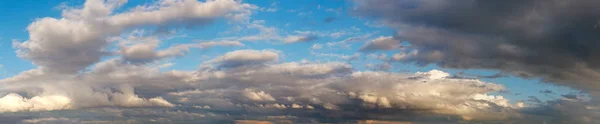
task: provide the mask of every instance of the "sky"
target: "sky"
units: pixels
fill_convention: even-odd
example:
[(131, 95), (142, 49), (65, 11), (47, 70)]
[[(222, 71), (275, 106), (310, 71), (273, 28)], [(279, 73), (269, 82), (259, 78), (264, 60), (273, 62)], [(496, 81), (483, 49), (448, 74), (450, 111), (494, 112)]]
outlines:
[(0, 49), (0, 123), (471, 123), (592, 123), (600, 121), (599, 98), (600, 94), (598, 57), (600, 44), (598, 13), (600, 2), (592, 0), (575, 0), (567, 2), (532, 0), (494, 2), (481, 0), (453, 2), (442, 0), (216, 0), (102, 0), (30, 1), (8, 0), (0, 4)]

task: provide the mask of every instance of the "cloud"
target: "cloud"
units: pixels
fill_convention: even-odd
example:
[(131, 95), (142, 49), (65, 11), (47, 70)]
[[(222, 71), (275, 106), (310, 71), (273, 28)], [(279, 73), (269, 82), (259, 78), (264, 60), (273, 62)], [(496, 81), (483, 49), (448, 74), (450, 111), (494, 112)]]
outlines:
[(249, 89), (245, 89), (244, 96), (245, 96), (251, 100), (256, 101), (275, 101), (275, 100), (271, 95), (264, 92), (265, 91), (260, 91), (256, 92)]
[(256, 65), (265, 64), (269, 62), (274, 62), (278, 60), (279, 58), (279, 54), (277, 51), (269, 50), (261, 50), (263, 51), (255, 50), (239, 50), (235, 51), (226, 53), (222, 56), (215, 58), (212, 62), (217, 64), (220, 66), (218, 67), (226, 68), (242, 66), (247, 65)]
[(317, 39), (317, 37), (315, 36), (290, 36), (286, 37), (284, 40), (283, 38), (284, 43), (292, 43), (307, 42), (312, 41)]
[(462, 118), (483, 119), (496, 117), (490, 116), (480, 116), (481, 112), (492, 115), (496, 109), (512, 109), (514, 105), (509, 104), (507, 99), (500, 96), (489, 95), (486, 93), (502, 91), (504, 86), (471, 79), (452, 79), (448, 73), (435, 70), (428, 72), (421, 72), (414, 74), (404, 74), (381, 72), (354, 72), (348, 65), (340, 63), (317, 63), (311, 64), (284, 63), (280, 64), (269, 64), (264, 66), (226, 70), (205, 70), (196, 74), (201, 76), (214, 75), (208, 77), (198, 78), (198, 83), (193, 90), (169, 93), (180, 99), (185, 99), (182, 104), (207, 105), (214, 109), (236, 111), (240, 109), (234, 106), (242, 106), (246, 108), (257, 108), (256, 112), (263, 111), (270, 111), (269, 107), (274, 110), (300, 108), (317, 111), (329, 111), (340, 114), (344, 118), (362, 117), (358, 113), (347, 111), (351, 108), (358, 108), (361, 113), (371, 110), (392, 111), (416, 114), (420, 111), (426, 111), (438, 114), (458, 115)]
[(391, 65), (388, 63), (380, 63), (378, 64), (366, 64), (366, 67), (372, 70), (377, 71), (387, 71), (391, 69), (392, 69), (392, 65)]
[[(179, 26), (187, 24), (190, 25), (204, 25), (219, 17), (235, 18), (246, 18), (254, 6), (231, 0), (218, 0), (202, 2), (194, 0), (172, 1), (161, 1), (155, 4), (144, 6), (140, 6), (132, 10), (114, 14), (114, 10), (118, 8), (126, 2), (125, 0), (115, 0), (111, 1), (97, 0), (87, 0), (82, 8), (68, 8), (63, 11), (62, 18), (58, 18), (46, 17), (37, 19), (26, 28), (29, 33), (29, 40), (22, 42), (14, 42), (19, 57), (30, 60), (45, 71), (50, 71), (64, 73), (75, 73), (96, 62), (108, 53), (105, 48), (110, 43), (105, 39), (109, 36), (116, 36), (126, 30), (140, 26), (159, 26), (166, 25)], [(146, 45), (144, 49), (149, 49)]]
[(76, 124), (81, 123), (81, 122), (75, 119), (61, 118), (36, 118), (38, 119), (33, 119), (23, 120), (22, 123), (29, 124)]
[(398, 29), (394, 37), (396, 40), (407, 41), (420, 52), (415, 57), (403, 61), (417, 63), (423, 65), (434, 63), (442, 67), (455, 68), (496, 69), (523, 77), (538, 77), (547, 81), (597, 94), (600, 88), (597, 82), (600, 76), (598, 62), (599, 46), (596, 41), (600, 38), (597, 19), (600, 1), (590, 0), (554, 1), (532, 0), (506, 1), (499, 2), (493, 1), (465, 1), (455, 2), (435, 0), (431, 1), (419, 0), (355, 0), (356, 8), (355, 14), (359, 16), (378, 19), (388, 26)]
[(556, 100), (552, 100), (544, 102), (539, 102), (538, 106), (532, 107), (528, 107), (521, 110), (521, 113), (523, 113), (523, 118), (511, 120), (505, 122), (516, 123), (527, 123), (536, 122), (559, 123), (577, 123), (590, 124), (599, 121), (598, 118), (600, 115), (598, 109), (593, 109), (589, 106), (595, 104), (585, 100), (571, 100), (560, 99)]
[(139, 43), (131, 45), (122, 45), (120, 50), (117, 53), (122, 54), (124, 59), (131, 62), (138, 63), (152, 62), (153, 61), (162, 59), (175, 57), (182, 56), (189, 52), (191, 48), (206, 49), (217, 46), (243, 46), (245, 45), (238, 41), (212, 41), (196, 43), (184, 44), (173, 46), (166, 49), (161, 50), (157, 50), (158, 45), (159, 41), (155, 42)]
[(368, 42), (360, 48), (360, 51), (369, 51), (386, 50), (391, 50), (399, 48), (402, 46), (400, 41), (397, 40), (391, 37), (380, 37)]
[(316, 56), (332, 58), (335, 58), (347, 61), (351, 61), (358, 60), (361, 55), (362, 54), (356, 53), (352, 55), (335, 54), (329, 53), (318, 53), (310, 51), (312, 52), (310, 53)]
[[(117, 13), (113, 12), (126, 2), (119, 0), (88, 0), (82, 8), (66, 8), (61, 19), (49, 18), (38, 19), (29, 26), (30, 39), (22, 43), (15, 43), (20, 56), (31, 61), (39, 67), (0, 81), (4, 86), (0, 88), (0, 122), (15, 123), (200, 123), (369, 123), (415, 122), (447, 123), (471, 121), (492, 122), (521, 119), (525, 117), (542, 115), (547, 112), (534, 110), (525, 112), (523, 102), (514, 103), (497, 93), (505, 90), (505, 86), (476, 79), (453, 78), (449, 73), (438, 70), (413, 73), (386, 72), (377, 70), (371, 71), (362, 71), (345, 62), (280, 62), (284, 57), (280, 51), (247, 49), (232, 51), (200, 64), (200, 68), (189, 71), (172, 70), (168, 71), (160, 69), (166, 64), (160, 62), (166, 58), (184, 55), (191, 48), (208, 48), (216, 46), (244, 46), (241, 42), (250, 39), (280, 39), (276, 33), (272, 28), (264, 26), (260, 20), (249, 24), (262, 32), (256, 37), (244, 37), (239, 40), (219, 40), (177, 45), (161, 49), (160, 44), (163, 40), (158, 35), (129, 37), (116, 42), (117, 51), (111, 51), (114, 38), (139, 26), (174, 27), (199, 26), (207, 24), (219, 18), (227, 18), (233, 21), (247, 21), (249, 14), (257, 7), (231, 0), (211, 0), (203, 2), (192, 0), (165, 0)], [(389, 58), (397, 61), (419, 59), (422, 53), (432, 53), (431, 59), (441, 60), (444, 54), (418, 49), (412, 54), (398, 54)], [(561, 105), (575, 104), (587, 106), (576, 110), (587, 110), (596, 106), (586, 104), (585, 97), (565, 95)], [(357, 53), (352, 55), (322, 54), (317, 55), (352, 60), (361, 56)], [(338, 43), (343, 44), (367, 39), (370, 35), (351, 38)], [(379, 41), (371, 41), (373, 45), (392, 41), (396, 37), (381, 37)], [(594, 118), (583, 115), (594, 113), (586, 111), (578, 114), (584, 122)], [(301, 31), (293, 42), (304, 42)], [(390, 69), (389, 63), (381, 63), (381, 70)], [(374, 54), (376, 58), (388, 59), (388, 57)], [(515, 49), (509, 45), (502, 49)], [(548, 103), (548, 107), (561, 108)]]
[(311, 47), (312, 50), (318, 50), (323, 48), (323, 45), (321, 44), (316, 43), (318, 44), (313, 44)]
[[(131, 86), (123, 85), (113, 91), (109, 88), (96, 87), (89, 84), (81, 84), (84, 83), (88, 83), (83, 81), (79, 82), (63, 81), (59, 80), (52, 80), (56, 82), (56, 84), (38, 84), (42, 86), (35, 85), (36, 82), (18, 81), (20, 82), (9, 82), (15, 85), (20, 85), (16, 83), (35, 83), (30, 86), (26, 86), (26, 88), (33, 88), (30, 90), (22, 90), (25, 92), (31, 92), (38, 88), (42, 89), (44, 91), (37, 95), (27, 98), (15, 93), (10, 93), (1, 97), (0, 98), (0, 112), (40, 111), (74, 109), (105, 106), (136, 107), (148, 107), (152, 106), (165, 107), (171, 107), (175, 106), (161, 97), (148, 98), (141, 98), (137, 95), (134, 94), (134, 90)], [(42, 77), (33, 77), (37, 79)], [(66, 82), (64, 83), (58, 83), (59, 82)], [(75, 81), (79, 80), (71, 80)]]
[[(252, 61), (262, 64), (262, 66), (246, 66), (242, 68), (228, 68), (222, 69), (200, 68), (194, 72), (172, 71), (162, 72), (151, 65), (128, 64), (117, 58), (99, 63), (78, 78), (54, 78), (55, 76), (41, 73), (3, 82), (15, 84), (1, 91), (29, 92), (33, 97), (20, 97), (16, 94), (2, 97), (0, 108), (18, 108), (14, 111), (81, 110), (87, 109), (96, 110), (103, 107), (114, 107), (118, 114), (108, 114), (148, 121), (150, 116), (156, 122), (203, 120), (210, 122), (228, 120), (223, 113), (238, 117), (235, 113), (249, 113), (249, 117), (258, 120), (267, 120), (264, 115), (282, 115), (281, 112), (288, 111), (297, 118), (290, 120), (304, 122), (321, 122), (334, 115), (339, 119), (332, 122), (343, 122), (356, 118), (397, 121), (417, 121), (403, 117), (416, 116), (425, 118), (452, 117), (456, 120), (496, 120), (518, 115), (515, 111), (518, 107), (510, 103), (504, 97), (490, 94), (504, 90), (502, 85), (484, 82), (474, 79), (454, 79), (448, 73), (436, 70), (411, 74), (373, 71), (356, 71), (349, 64), (337, 62), (323, 63), (273, 63), (276, 53), (268, 50), (238, 50), (219, 57), (220, 62), (235, 61), (245, 62)], [(36, 104), (31, 107), (19, 108), (5, 103)], [(44, 81), (63, 82), (45, 85)], [(237, 54), (255, 57), (238, 58)], [(374, 116), (364, 117), (364, 112)], [(210, 106), (200, 108), (194, 106)], [(137, 109), (127, 107), (143, 107)], [(78, 120), (83, 122), (93, 120)], [(4, 102), (5, 97), (9, 102)], [(41, 109), (34, 108), (46, 107)]]

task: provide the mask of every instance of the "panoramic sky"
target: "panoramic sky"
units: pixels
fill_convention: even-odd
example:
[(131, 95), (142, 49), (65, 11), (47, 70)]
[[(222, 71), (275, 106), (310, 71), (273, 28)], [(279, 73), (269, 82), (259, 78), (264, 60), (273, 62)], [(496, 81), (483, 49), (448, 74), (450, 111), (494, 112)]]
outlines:
[(241, 124), (298, 123), (359, 123), (363, 124), (398, 123), (526, 123), (600, 123), (600, 1), (596, 0), (461, 0), (181, 0), (60, 0), (39, 1), (5, 0), (0, 2), (0, 110), (0, 123), (237, 123)]

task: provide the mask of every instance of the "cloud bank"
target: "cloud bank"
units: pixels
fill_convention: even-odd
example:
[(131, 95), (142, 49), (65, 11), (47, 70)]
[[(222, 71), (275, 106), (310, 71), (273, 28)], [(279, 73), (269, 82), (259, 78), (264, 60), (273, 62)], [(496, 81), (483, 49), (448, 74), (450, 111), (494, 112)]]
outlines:
[(598, 81), (598, 54), (599, 27), (598, 18), (600, 14), (597, 14), (599, 1), (593, 0), (550, 1), (536, 0), (487, 1), (483, 0), (464, 1), (424, 0), (354, 0), (356, 6), (354, 13), (359, 16), (378, 19), (388, 26), (398, 29), (393, 39), (410, 42), (413, 51), (403, 51), (402, 61), (415, 63), (423, 65), (430, 64), (436, 64), (443, 67), (465, 69), (496, 69), (523, 77), (538, 77), (547, 81), (597, 94), (600, 89)]

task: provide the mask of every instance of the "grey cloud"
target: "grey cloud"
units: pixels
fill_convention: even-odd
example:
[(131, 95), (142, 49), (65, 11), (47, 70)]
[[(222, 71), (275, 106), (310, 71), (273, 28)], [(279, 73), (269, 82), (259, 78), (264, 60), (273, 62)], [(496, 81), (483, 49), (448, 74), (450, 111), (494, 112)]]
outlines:
[(211, 60), (211, 62), (217, 64), (219, 68), (229, 68), (242, 66), (249, 65), (259, 65), (266, 64), (270, 62), (275, 62), (279, 59), (279, 55), (280, 56), (278, 51), (270, 50), (238, 50), (236, 51), (228, 52), (221, 56), (216, 58), (213, 60)]
[(162, 59), (176, 57), (185, 55), (188, 52), (193, 48), (206, 49), (217, 46), (243, 46), (245, 45), (238, 41), (210, 41), (208, 42), (194, 43), (177, 45), (161, 50), (157, 50), (158, 42), (154, 43), (140, 43), (132, 45), (126, 46), (122, 46), (118, 53), (123, 55), (123, 58), (128, 61), (134, 63), (144, 63)]
[(403, 47), (402, 46), (400, 41), (395, 39), (391, 37), (379, 37), (367, 43), (360, 48), (360, 51), (366, 52), (368, 51), (387, 50), (391, 50), (399, 48)]
[[(204, 106), (210, 106), (210, 109), (236, 111), (244, 110), (251, 113), (273, 111), (267, 113), (276, 113), (281, 110), (298, 111), (298, 116), (316, 112), (318, 118), (338, 118), (342, 121), (346, 121), (350, 118), (363, 118), (384, 119), (377, 116), (366, 117), (359, 113), (376, 110), (368, 113), (375, 115), (387, 115), (401, 118), (410, 115), (427, 117), (432, 115), (426, 114), (420, 115), (418, 111), (427, 111), (436, 114), (460, 115), (468, 119), (482, 119), (491, 117), (478, 116), (474, 113), (482, 112), (487, 113), (485, 109), (492, 109), (483, 106), (491, 105), (509, 109), (513, 107), (501, 97), (484, 95), (485, 93), (500, 91), (504, 87), (494, 84), (481, 82), (470, 79), (457, 79), (447, 78), (449, 74), (439, 71), (421, 72), (413, 75), (409, 75), (381, 72), (353, 72), (348, 65), (340, 63), (307, 64), (289, 63), (283, 63), (247, 68), (241, 68), (226, 70), (209, 70), (199, 71), (197, 75), (202, 76), (193, 89), (170, 93), (171, 97), (176, 97), (181, 104)], [(431, 91), (440, 93), (453, 92), (453, 96), (439, 96), (427, 93)], [(421, 99), (423, 95), (427, 96), (432, 95), (429, 100)], [(393, 115), (396, 111), (404, 114)], [(359, 109), (351, 112), (350, 108)], [(462, 89), (456, 92), (451, 89)], [(450, 103), (461, 104), (455, 106)], [(435, 107), (443, 104), (444, 107)], [(313, 116), (301, 116), (314, 118)]]
[(539, 103), (539, 106), (531, 107), (524, 109), (520, 110), (524, 118), (511, 120), (505, 122), (520, 123), (537, 123), (541, 122), (555, 124), (571, 123), (592, 124), (599, 121), (600, 113), (597, 109), (589, 109), (591, 104), (587, 101), (577, 100), (554, 100), (541, 103)]
[(381, 63), (377, 64), (368, 64), (366, 65), (367, 67), (368, 68), (375, 71), (390, 71), (388, 70), (392, 69), (392, 65), (391, 65), (388, 63)]
[(534, 96), (528, 96), (529, 99), (527, 100), (530, 102), (537, 103), (538, 104), (543, 102), (538, 98)]
[(554, 0), (515, 0), (493, 1), (482, 0), (460, 1), (432, 0), (354, 0), (356, 7), (355, 15), (383, 20), (385, 24), (398, 30), (394, 38), (403, 41), (408, 41), (419, 53), (404, 62), (413, 62), (424, 65), (433, 63), (447, 68), (465, 68), (496, 69), (523, 77), (540, 77), (544, 80), (579, 89), (594, 94), (599, 94), (600, 88), (599, 79), (600, 45), (598, 41), (600, 37), (600, 30), (598, 21), (600, 8), (600, 1), (594, 0), (572, 0), (568, 1)]
[[(172, 71), (162, 72), (152, 65), (141, 65), (129, 64), (117, 58), (96, 64), (93, 69), (75, 78), (55, 79), (54, 76), (43, 74), (9, 80), (5, 83), (19, 84), (24, 86), (41, 88), (42, 93), (37, 93), (31, 88), (8, 88), (20, 91), (30, 91), (33, 96), (29, 101), (38, 101), (42, 98), (65, 98), (73, 101), (66, 105), (73, 108), (57, 108), (51, 110), (63, 110), (68, 112), (97, 111), (113, 116), (106, 117), (121, 123), (132, 119), (137, 123), (190, 122), (198, 121), (218, 123), (230, 123), (234, 120), (250, 119), (279, 122), (285, 120), (309, 123), (321, 122), (338, 123), (354, 120), (426, 121), (442, 119), (446, 122), (464, 120), (496, 120), (519, 115), (515, 110), (520, 108), (501, 96), (487, 94), (504, 90), (502, 85), (484, 82), (474, 79), (461, 79), (449, 78), (450, 74), (435, 70), (411, 74), (384, 72), (365, 72), (355, 71), (349, 64), (343, 63), (265, 63), (261, 66), (250, 66), (222, 69), (201, 68), (193, 72)], [(287, 115), (297, 116), (293, 119), (269, 120), (264, 117)], [(126, 104), (119, 103), (120, 97), (111, 94), (128, 94), (131, 101)], [(65, 82), (55, 87), (40, 85), (42, 81)], [(102, 121), (102, 118), (92, 118), (76, 117), (82, 122)], [(155, 104), (150, 100), (154, 98), (164, 99), (160, 103), (169, 103), (167, 106)], [(10, 96), (3, 96), (0, 101), (10, 103), (21, 99), (3, 99)], [(37, 105), (37, 107), (53, 107), (49, 104)], [(0, 108), (13, 107), (3, 103)], [(104, 96), (112, 96), (112, 99), (105, 99)], [(108, 107), (113, 109), (97, 110)], [(129, 85), (123, 88), (118, 85)], [(17, 111), (28, 111), (23, 108)], [(507, 115), (501, 117), (496, 115)]]
[(82, 123), (77, 120), (77, 119), (59, 118), (38, 118), (34, 119), (30, 119), (21, 121), (25, 124), (75, 124)]

